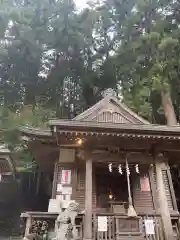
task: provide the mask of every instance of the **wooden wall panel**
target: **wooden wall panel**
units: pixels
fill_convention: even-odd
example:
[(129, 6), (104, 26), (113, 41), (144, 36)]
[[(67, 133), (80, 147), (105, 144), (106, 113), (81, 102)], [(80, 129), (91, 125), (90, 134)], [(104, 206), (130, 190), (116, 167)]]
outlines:
[[(175, 210), (173, 205), (173, 201), (172, 199), (170, 187), (169, 183), (168, 172), (167, 174), (168, 169), (166, 167), (162, 169), (162, 174), (164, 182), (165, 190), (168, 203), (168, 205), (171, 213), (172, 212)], [(156, 189), (157, 187), (156, 180), (155, 171), (154, 173), (154, 178)], [(157, 205), (159, 209), (159, 204), (158, 195), (156, 196), (157, 198)]]
[(170, 192), (172, 199), (173, 206), (173, 210), (177, 212), (178, 213), (179, 213), (177, 203), (175, 192), (174, 185), (172, 179), (171, 170), (170, 172), (170, 168), (168, 165), (167, 171), (167, 175), (169, 184)]
[[(75, 199), (80, 205), (81, 210), (84, 210), (85, 206), (85, 166), (81, 167), (83, 166), (77, 168), (77, 182), (76, 195), (76, 199)], [(93, 208), (96, 208), (96, 192), (94, 171), (93, 172), (93, 184), (92, 186), (93, 190), (92, 188), (93, 194), (92, 192), (93, 197), (92, 195), (92, 200)]]
[(76, 192), (76, 196), (75, 200), (80, 204), (80, 209), (83, 210), (84, 210), (85, 206), (85, 167), (81, 167), (83, 166), (77, 168), (77, 183)]
[(163, 169), (162, 172), (164, 183), (166, 195), (168, 203), (168, 204), (170, 211), (173, 211), (174, 210), (173, 205), (173, 203), (170, 189), (168, 176), (167, 174), (167, 170)]
[[(137, 213), (154, 213), (155, 211), (153, 202), (152, 191), (150, 179), (149, 175), (148, 170), (145, 172), (141, 173), (141, 175), (139, 176), (134, 177), (133, 176), (134, 181), (133, 188), (133, 201), (135, 209)], [(137, 178), (139, 177), (139, 178), (144, 176), (145, 173), (149, 179), (150, 191), (142, 191), (140, 185), (138, 189), (136, 185), (137, 183)]]
[[(150, 175), (148, 174), (150, 181), (151, 191), (149, 192), (142, 192), (134, 187), (133, 188), (133, 196), (134, 206), (137, 212), (143, 213), (144, 212), (148, 212), (152, 213), (156, 211), (158, 212), (159, 205), (158, 196), (157, 192), (156, 191), (157, 188), (156, 181), (155, 171), (153, 171), (150, 179)], [(162, 172), (164, 183), (166, 194), (167, 199), (169, 208), (171, 212), (175, 211), (173, 203), (172, 195), (171, 193), (169, 180), (168, 175), (168, 170), (166, 166), (162, 169)], [(151, 185), (154, 184), (154, 186)]]
[(134, 193), (134, 206), (137, 213), (152, 213), (154, 212), (154, 208), (152, 200), (152, 196), (151, 192), (142, 192), (139, 190)]
[(58, 196), (56, 195), (61, 195), (61, 193), (57, 191), (57, 184), (61, 184), (62, 169), (63, 170), (71, 170), (71, 184), (65, 186), (71, 186), (72, 188), (72, 192), (71, 199), (73, 200), (74, 197), (76, 193), (76, 184), (77, 180), (75, 179), (77, 179), (76, 168), (75, 169), (74, 164), (64, 164), (56, 163), (55, 168), (54, 179), (53, 183), (53, 187), (52, 198), (56, 198)]

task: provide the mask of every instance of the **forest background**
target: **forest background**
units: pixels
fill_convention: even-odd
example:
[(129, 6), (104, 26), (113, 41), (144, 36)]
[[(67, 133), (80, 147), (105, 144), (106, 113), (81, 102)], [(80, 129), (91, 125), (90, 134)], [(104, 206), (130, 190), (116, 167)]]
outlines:
[(32, 158), (28, 150), (22, 144), (19, 139), (18, 127), (22, 125), (36, 127), (47, 128), (49, 118), (72, 118), (101, 99), (101, 92), (108, 88), (113, 88), (120, 97), (129, 107), (152, 123), (174, 125), (178, 124), (180, 114), (180, 0), (107, 0), (90, 3), (87, 7), (80, 11), (72, 0), (1, 0), (0, 5), (0, 144), (4, 144), (17, 155), (19, 169), (27, 169)]

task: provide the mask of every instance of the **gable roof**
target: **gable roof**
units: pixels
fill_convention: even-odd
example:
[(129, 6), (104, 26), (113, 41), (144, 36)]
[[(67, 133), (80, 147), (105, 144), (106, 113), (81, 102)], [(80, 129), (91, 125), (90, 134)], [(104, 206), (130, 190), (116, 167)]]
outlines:
[(109, 89), (107, 89), (104, 94), (104, 98), (88, 109), (74, 118), (73, 120), (81, 121), (106, 122), (116, 123), (137, 124), (150, 124), (150, 123), (138, 115), (130, 109), (124, 104), (116, 97), (115, 98), (113, 90)]

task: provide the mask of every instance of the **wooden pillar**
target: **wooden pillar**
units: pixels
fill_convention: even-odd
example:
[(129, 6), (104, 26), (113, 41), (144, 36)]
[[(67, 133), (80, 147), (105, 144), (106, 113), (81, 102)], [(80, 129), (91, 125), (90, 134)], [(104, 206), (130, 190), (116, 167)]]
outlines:
[(27, 220), (26, 218), (26, 223), (25, 232), (24, 236), (28, 236), (26, 235), (30, 234), (30, 230), (32, 223), (32, 217), (28, 215)]
[(153, 206), (155, 210), (156, 214), (157, 213), (159, 209), (158, 200), (158, 196), (156, 188), (155, 175), (154, 176), (155, 170), (155, 166), (156, 165), (152, 164), (149, 169), (149, 175), (151, 190), (152, 194)]
[(162, 172), (162, 169), (164, 164), (160, 159), (156, 159), (155, 165), (156, 167), (156, 178), (158, 195), (159, 203), (159, 208), (162, 220), (163, 228), (164, 232), (165, 240), (173, 240), (174, 238), (174, 236), (172, 226), (170, 213), (167, 200), (164, 184)]
[(58, 162), (55, 162), (54, 169), (53, 181), (52, 190), (52, 194), (51, 198), (54, 199), (56, 199), (57, 188), (57, 184), (58, 172)]
[(91, 160), (90, 158), (86, 160), (86, 168), (85, 185), (85, 210), (84, 227), (84, 240), (92, 240), (92, 158)]

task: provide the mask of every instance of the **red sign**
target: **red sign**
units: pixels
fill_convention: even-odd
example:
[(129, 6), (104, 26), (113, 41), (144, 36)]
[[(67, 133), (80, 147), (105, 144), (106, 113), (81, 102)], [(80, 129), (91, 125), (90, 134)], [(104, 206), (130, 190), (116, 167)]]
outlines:
[(62, 184), (71, 184), (71, 170), (62, 170), (61, 183)]
[(146, 176), (142, 177), (141, 176), (140, 181), (141, 191), (146, 191), (144, 192), (150, 191), (150, 189), (149, 178)]

